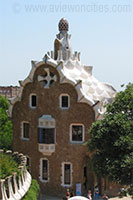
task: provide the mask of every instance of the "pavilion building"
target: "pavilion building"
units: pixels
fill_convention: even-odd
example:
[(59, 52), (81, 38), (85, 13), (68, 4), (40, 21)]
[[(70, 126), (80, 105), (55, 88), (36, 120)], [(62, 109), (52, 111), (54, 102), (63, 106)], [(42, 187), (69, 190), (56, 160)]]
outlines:
[(70, 36), (68, 33), (69, 25), (66, 19), (62, 18), (59, 23), (59, 34), (57, 34), (54, 44), (54, 51), (47, 52), (41, 61), (31, 61), (32, 67), (28, 77), (23, 81), (19, 81), (20, 85), (20, 90), (18, 96), (11, 101), (9, 112), (13, 122), (14, 135), (13, 136), (13, 150), (27, 155), (32, 177), (38, 180), (41, 188), (42, 193), (59, 194), (66, 191), (66, 188), (73, 188), (75, 191), (77, 183), (81, 185), (82, 194), (87, 188), (91, 188), (93, 190), (95, 182), (95, 177), (91, 168), (90, 157), (88, 149), (84, 144), (89, 138), (88, 130), (94, 121), (101, 119), (103, 114), (105, 111), (105, 105), (113, 100), (116, 94), (116, 90), (111, 85), (98, 81), (92, 74), (92, 66), (83, 65), (80, 58), (80, 54), (76, 50), (73, 54), (70, 43)]

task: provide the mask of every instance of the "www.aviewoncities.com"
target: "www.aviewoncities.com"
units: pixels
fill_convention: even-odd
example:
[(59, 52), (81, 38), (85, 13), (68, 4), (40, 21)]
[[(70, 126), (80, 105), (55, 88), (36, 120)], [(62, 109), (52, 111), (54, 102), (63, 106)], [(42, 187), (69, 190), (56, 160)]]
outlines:
[(24, 12), (44, 12), (55, 13), (53, 12), (59, 13), (63, 12), (64, 13), (79, 13), (77, 12), (85, 13), (83, 12), (89, 13), (93, 12), (106, 13), (126, 13), (131, 11), (131, 5), (116, 4), (112, 5), (106, 4), (95, 4), (97, 3), (91, 4), (64, 4), (61, 2), (57, 4), (30, 4), (14, 3), (13, 6), (13, 11), (15, 12), (19, 12), (23, 11)]

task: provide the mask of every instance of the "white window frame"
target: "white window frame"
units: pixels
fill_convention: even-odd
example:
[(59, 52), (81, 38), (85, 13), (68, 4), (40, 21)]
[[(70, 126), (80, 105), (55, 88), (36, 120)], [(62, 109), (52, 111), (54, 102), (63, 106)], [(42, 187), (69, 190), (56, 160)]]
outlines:
[[(36, 109), (37, 105), (37, 95), (35, 93), (31, 93), (29, 97), (29, 107), (32, 109)], [(36, 106), (32, 106), (32, 96), (36, 96)]]
[[(66, 187), (71, 187), (72, 185), (72, 173), (73, 175), (72, 163), (70, 162), (63, 162), (62, 165), (62, 170), (61, 168), (62, 173), (61, 180), (61, 186)], [(65, 184), (64, 181), (65, 183), (64, 176), (64, 168), (65, 164), (69, 164), (70, 166), (70, 171), (71, 169), (70, 176), (70, 184)]]
[[(84, 124), (80, 123), (72, 123), (70, 126), (70, 143), (76, 144), (80, 144), (84, 143), (85, 139), (85, 128)], [(82, 140), (83, 141), (73, 141), (72, 138), (72, 126), (82, 126), (83, 127)]]
[[(60, 95), (59, 99), (59, 103), (60, 107), (62, 110), (66, 110), (70, 108), (70, 96), (67, 94), (64, 93)], [(62, 96), (67, 96), (68, 98), (68, 107), (62, 107)]]
[[(31, 124), (27, 121), (22, 121), (21, 124), (21, 139), (24, 140), (29, 141), (30, 137), (30, 135), (29, 133), (29, 138), (25, 138), (24, 135), (24, 133), (23, 124), (26, 123), (30, 125)], [(30, 129), (30, 127), (28, 128)], [(30, 130), (28, 131), (30, 132)]]
[[(46, 158), (41, 158), (40, 161), (40, 177), (39, 177), (41, 182), (47, 183), (48, 181), (49, 183), (49, 178), (50, 180), (49, 175), (49, 160)], [(47, 160), (48, 166), (48, 180), (43, 180), (42, 177), (42, 165), (43, 161), (42, 163), (43, 160)]]

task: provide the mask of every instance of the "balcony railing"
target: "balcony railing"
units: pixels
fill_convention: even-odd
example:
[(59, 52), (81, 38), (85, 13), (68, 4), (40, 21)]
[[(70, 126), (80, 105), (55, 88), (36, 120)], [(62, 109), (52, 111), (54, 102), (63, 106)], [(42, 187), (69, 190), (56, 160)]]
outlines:
[(45, 155), (50, 155), (55, 152), (55, 144), (44, 144), (40, 143), (42, 144), (38, 144), (38, 150)]

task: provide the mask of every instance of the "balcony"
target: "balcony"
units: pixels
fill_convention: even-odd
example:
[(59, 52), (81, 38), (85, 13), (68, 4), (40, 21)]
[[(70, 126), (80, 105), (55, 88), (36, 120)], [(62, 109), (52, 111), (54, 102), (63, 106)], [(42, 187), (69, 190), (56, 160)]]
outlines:
[(44, 155), (50, 155), (55, 152), (55, 144), (44, 144), (40, 143), (42, 144), (38, 144), (38, 151), (42, 153)]

